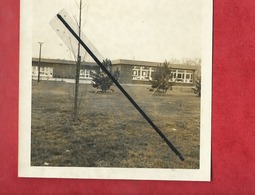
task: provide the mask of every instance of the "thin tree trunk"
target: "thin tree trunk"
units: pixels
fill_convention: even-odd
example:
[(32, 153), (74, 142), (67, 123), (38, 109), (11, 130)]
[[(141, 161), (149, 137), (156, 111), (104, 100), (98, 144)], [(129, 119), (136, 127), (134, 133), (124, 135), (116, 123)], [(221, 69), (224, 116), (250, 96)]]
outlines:
[[(78, 119), (77, 118), (78, 108), (78, 104), (79, 88), (79, 83), (80, 73), (81, 63), (80, 48), (80, 44), (78, 41), (78, 52), (77, 56), (76, 73), (75, 90), (74, 107), (74, 120)], [(80, 8), (79, 17), (79, 36), (80, 38), (81, 30), (81, 16), (82, 4), (82, 0), (80, 0), (80, 6), (79, 10)]]

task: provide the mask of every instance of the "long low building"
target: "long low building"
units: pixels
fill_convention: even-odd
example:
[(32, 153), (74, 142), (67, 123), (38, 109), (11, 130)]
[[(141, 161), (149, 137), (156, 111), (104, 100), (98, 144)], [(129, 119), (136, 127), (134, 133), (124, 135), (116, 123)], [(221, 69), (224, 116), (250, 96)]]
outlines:
[[(112, 61), (112, 70), (119, 70), (120, 76), (118, 81), (122, 84), (149, 84), (154, 71), (161, 64), (158, 62), (150, 62), (146, 61), (130, 60), (119, 59)], [(71, 79), (75, 79), (76, 69), (76, 62), (67, 60), (53, 59), (46, 59), (42, 58), (40, 62), (40, 76), (47, 79), (54, 78)], [(181, 85), (194, 86), (194, 76), (198, 66), (191, 65), (171, 64), (173, 75), (173, 81), (175, 81), (177, 85)], [(81, 65), (80, 75), (80, 79), (91, 80), (91, 71), (100, 69), (96, 63), (92, 62), (82, 62)], [(38, 74), (38, 70), (39, 58), (32, 58), (32, 78), (37, 80)]]

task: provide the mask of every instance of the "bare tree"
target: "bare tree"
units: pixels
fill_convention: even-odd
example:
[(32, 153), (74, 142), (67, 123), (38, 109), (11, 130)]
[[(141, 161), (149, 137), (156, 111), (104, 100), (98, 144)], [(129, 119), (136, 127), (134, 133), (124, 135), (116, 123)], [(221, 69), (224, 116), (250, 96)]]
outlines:
[[(79, 99), (79, 87), (80, 79), (81, 61), (82, 61), (81, 57), (81, 47), (79, 42), (78, 41), (77, 52), (77, 56), (74, 56), (75, 59), (77, 59), (76, 64), (76, 69), (75, 82), (74, 99), (74, 120), (78, 119), (77, 118), (78, 110), (79, 104), (80, 106)], [(79, 5), (77, 1), (75, 1), (76, 5), (79, 9), (78, 14), (79, 12), (79, 14), (78, 18), (76, 14), (73, 15), (73, 17), (78, 27), (78, 34), (80, 38), (81, 36), (81, 34), (82, 22), (86, 22), (84, 21), (86, 20), (82, 21), (82, 15), (86, 15), (82, 13), (84, 9), (86, 12), (88, 7), (87, 4), (84, 4), (83, 0), (79, 0)], [(85, 60), (86, 53), (84, 50), (83, 60)], [(71, 52), (74, 53), (76, 52)]]
[(183, 58), (182, 60), (182, 64), (187, 65), (192, 65), (197, 66), (201, 65), (201, 59), (199, 58), (192, 58), (194, 59), (190, 58)]
[[(79, 87), (80, 71), (81, 63), (80, 48), (80, 44), (78, 41), (78, 50), (77, 57), (76, 70), (75, 85), (75, 89), (74, 106), (74, 120), (76, 120), (77, 116), (78, 107), (78, 103)], [(81, 16), (82, 4), (82, 0), (80, 0), (79, 13), (79, 20), (78, 24), (79, 32), (79, 36), (80, 38), (81, 30)]]

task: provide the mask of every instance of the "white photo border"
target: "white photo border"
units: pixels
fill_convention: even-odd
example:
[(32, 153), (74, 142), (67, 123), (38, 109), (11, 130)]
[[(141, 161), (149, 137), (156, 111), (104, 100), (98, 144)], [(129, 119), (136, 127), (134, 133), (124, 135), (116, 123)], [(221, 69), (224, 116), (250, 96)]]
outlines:
[(207, 66), (202, 66), (202, 82), (201, 105), (200, 146), (200, 169), (179, 169), (125, 168), (97, 168), (75, 167), (39, 167), (31, 166), (30, 156), (31, 152), (31, 94), (32, 84), (30, 74), (31, 70), (32, 48), (32, 24), (33, 0), (20, 0), (20, 50), (19, 95), (19, 138), (18, 161), (18, 176), (21, 177), (46, 178), (68, 178), (91, 179), (112, 179), (145, 180), (163, 180), (186, 181), (211, 181), (211, 113), (212, 91), (212, 51), (213, 23), (213, 0), (208, 0), (200, 1), (203, 3), (202, 10), (202, 16), (203, 20), (202, 29), (202, 45), (201, 52), (202, 50), (201, 61)]

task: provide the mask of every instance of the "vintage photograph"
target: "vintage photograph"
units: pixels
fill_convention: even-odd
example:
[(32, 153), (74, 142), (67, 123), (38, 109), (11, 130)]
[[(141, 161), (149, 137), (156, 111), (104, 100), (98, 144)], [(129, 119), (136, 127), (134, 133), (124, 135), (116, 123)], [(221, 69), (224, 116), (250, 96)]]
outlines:
[(20, 113), (19, 154), (19, 176), (24, 177), (96, 178), (112, 179), (198, 180), (210, 181), (211, 141), (211, 108), (212, 30), (212, 1), (192, 0), (141, 0), (137, 1), (111, 0), (106, 1), (98, 0), (34, 0), (22, 0), (21, 8)]

